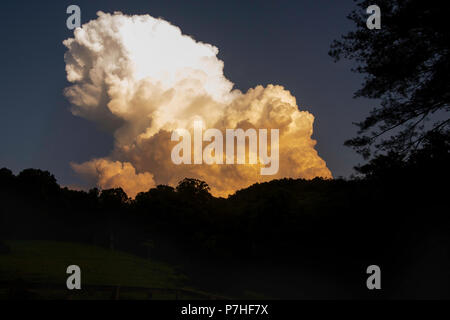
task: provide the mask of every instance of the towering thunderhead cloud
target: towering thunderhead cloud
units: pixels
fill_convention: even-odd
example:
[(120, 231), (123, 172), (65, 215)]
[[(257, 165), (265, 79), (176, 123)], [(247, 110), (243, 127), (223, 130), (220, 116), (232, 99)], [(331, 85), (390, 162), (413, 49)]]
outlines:
[[(73, 114), (95, 121), (115, 135), (115, 146), (110, 155), (102, 159), (93, 159), (81, 164), (71, 164), (75, 171), (86, 176), (95, 178), (99, 187), (108, 188), (121, 186), (131, 197), (158, 184), (175, 184), (186, 176), (206, 180), (215, 195), (227, 195), (238, 189), (255, 183), (283, 177), (304, 178), (331, 177), (331, 173), (314, 148), (315, 142), (312, 138), (314, 116), (306, 111), (299, 111), (295, 97), (282, 87), (276, 85), (258, 86), (245, 93), (233, 89), (233, 84), (223, 74), (224, 63), (217, 58), (218, 49), (212, 45), (199, 42), (188, 36), (182, 34), (179, 28), (162, 19), (156, 19), (148, 15), (128, 16), (121, 13), (107, 14), (99, 11), (98, 18), (75, 30), (74, 37), (63, 41), (68, 50), (65, 55), (67, 78), (73, 85), (65, 89), (65, 94), (72, 104)], [(171, 160), (171, 151), (176, 143), (171, 141), (171, 135), (174, 130), (182, 128), (192, 131), (194, 120), (203, 120), (205, 128), (230, 129), (279, 129), (279, 169), (276, 175), (262, 176), (258, 165), (175, 165)]]

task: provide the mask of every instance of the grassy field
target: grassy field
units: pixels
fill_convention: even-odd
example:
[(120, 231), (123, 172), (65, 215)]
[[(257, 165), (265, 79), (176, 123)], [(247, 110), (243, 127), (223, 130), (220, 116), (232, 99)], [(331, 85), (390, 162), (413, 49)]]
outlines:
[[(307, 269), (300, 270), (296, 267), (235, 264), (229, 265), (220, 265), (204, 262), (193, 261), (188, 265), (180, 260), (181, 267), (151, 259), (147, 259), (123, 252), (107, 250), (101, 247), (77, 243), (42, 241), (5, 241), (11, 252), (0, 254), (0, 300), (14, 297), (11, 292), (15, 287), (27, 292), (25, 296), (34, 299), (190, 299), (228, 298), (263, 299), (322, 297), (321, 292), (328, 288), (330, 282), (337, 283), (335, 279), (326, 279), (320, 274)], [(67, 274), (66, 270), (69, 265), (78, 265), (81, 269), (81, 280), (82, 290), (69, 291), (66, 287)], [(167, 290), (149, 290), (145, 288), (158, 288)], [(33, 287), (28, 284), (39, 284), (38, 288)], [(183, 270), (189, 277), (176, 270)], [(119, 296), (114, 290), (120, 289)], [(106, 289), (100, 286), (108, 286)]]
[[(59, 284), (64, 288), (68, 276), (65, 271), (69, 265), (77, 265), (81, 268), (82, 278), (82, 287), (101, 285), (131, 287), (178, 289), (184, 286), (187, 279), (184, 275), (177, 273), (174, 267), (160, 262), (142, 258), (122, 252), (108, 250), (98, 247), (73, 243), (38, 241), (7, 241), (6, 243), (12, 251), (7, 254), (0, 254), (0, 281), (21, 281), (26, 283)], [(41, 297), (53, 297), (58, 296), (58, 292), (38, 292)], [(104, 296), (98, 296), (98, 292), (90, 292), (91, 298), (108, 298), (109, 293)], [(160, 294), (159, 298), (173, 299), (173, 296), (166, 296)], [(138, 294), (136, 298), (146, 298)], [(88, 289), (83, 297), (88, 298), (87, 293)], [(5, 287), (2, 294), (7, 294)]]

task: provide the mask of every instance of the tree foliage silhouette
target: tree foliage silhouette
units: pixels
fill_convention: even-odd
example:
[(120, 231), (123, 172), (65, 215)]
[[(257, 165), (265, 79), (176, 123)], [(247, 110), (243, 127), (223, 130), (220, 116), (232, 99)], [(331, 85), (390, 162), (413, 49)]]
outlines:
[(366, 75), (362, 87), (355, 93), (355, 97), (379, 99), (380, 105), (374, 108), (365, 120), (356, 124), (359, 128), (358, 136), (345, 142), (346, 145), (354, 148), (366, 158), (370, 157), (374, 151), (393, 151), (408, 156), (412, 150), (422, 147), (428, 132), (448, 132), (449, 120), (448, 116), (450, 97), (450, 31), (447, 21), (447, 12), (435, 1), (409, 0), (380, 0), (376, 2), (381, 10), (381, 30), (369, 30), (366, 25), (367, 17), (366, 8), (373, 4), (371, 0), (358, 1), (358, 7), (347, 17), (356, 24), (356, 30), (348, 33), (332, 43), (329, 55), (337, 61), (342, 58), (353, 60), (358, 64), (354, 71)]

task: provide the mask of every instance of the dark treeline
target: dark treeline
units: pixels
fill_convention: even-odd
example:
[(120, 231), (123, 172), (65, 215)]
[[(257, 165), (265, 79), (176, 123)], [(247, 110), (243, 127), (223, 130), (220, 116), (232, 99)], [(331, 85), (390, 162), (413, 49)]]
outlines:
[(3, 239), (38, 239), (79, 241), (128, 251), (142, 255), (152, 254), (169, 256), (175, 260), (179, 258), (172, 250), (194, 257), (203, 257), (211, 260), (232, 262), (251, 261), (296, 263), (314, 268), (330, 268), (337, 273), (358, 270), (364, 275), (363, 265), (378, 264), (392, 270), (391, 276), (395, 277), (405, 270), (409, 270), (425, 255), (430, 246), (439, 253), (427, 257), (427, 267), (416, 272), (423, 273), (436, 272), (435, 266), (447, 272), (438, 273), (444, 283), (449, 283), (450, 245), (448, 205), (449, 157), (449, 135), (435, 135), (429, 136), (424, 148), (416, 151), (406, 160), (394, 153), (377, 157), (367, 164), (358, 168), (359, 176), (351, 179), (323, 180), (283, 179), (254, 185), (238, 192), (226, 199), (213, 197), (206, 182), (186, 178), (175, 187), (160, 186), (139, 194), (134, 200), (128, 198), (123, 189), (76, 191), (61, 187), (49, 172), (33, 169), (24, 170), (16, 176), (8, 169), (0, 169), (1, 215), (1, 234)]

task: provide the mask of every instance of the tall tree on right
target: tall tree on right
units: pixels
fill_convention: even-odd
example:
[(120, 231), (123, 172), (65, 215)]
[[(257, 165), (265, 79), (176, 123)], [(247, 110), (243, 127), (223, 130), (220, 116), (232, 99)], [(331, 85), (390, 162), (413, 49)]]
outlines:
[[(437, 133), (449, 135), (450, 77), (450, 24), (448, 20), (449, 15), (442, 1), (428, 0), (365, 0), (357, 2), (357, 8), (349, 14), (348, 18), (356, 24), (356, 29), (346, 34), (332, 43), (329, 54), (337, 61), (342, 58), (356, 61), (356, 67), (352, 70), (364, 75), (364, 81), (361, 88), (355, 93), (355, 97), (363, 97), (377, 99), (377, 105), (363, 121), (356, 124), (359, 128), (358, 136), (345, 142), (345, 145), (353, 147), (367, 159), (375, 152), (393, 152), (407, 156), (414, 150), (422, 147), (428, 134)], [(366, 24), (368, 17), (367, 8), (375, 4), (381, 8), (381, 29), (369, 29)]]

